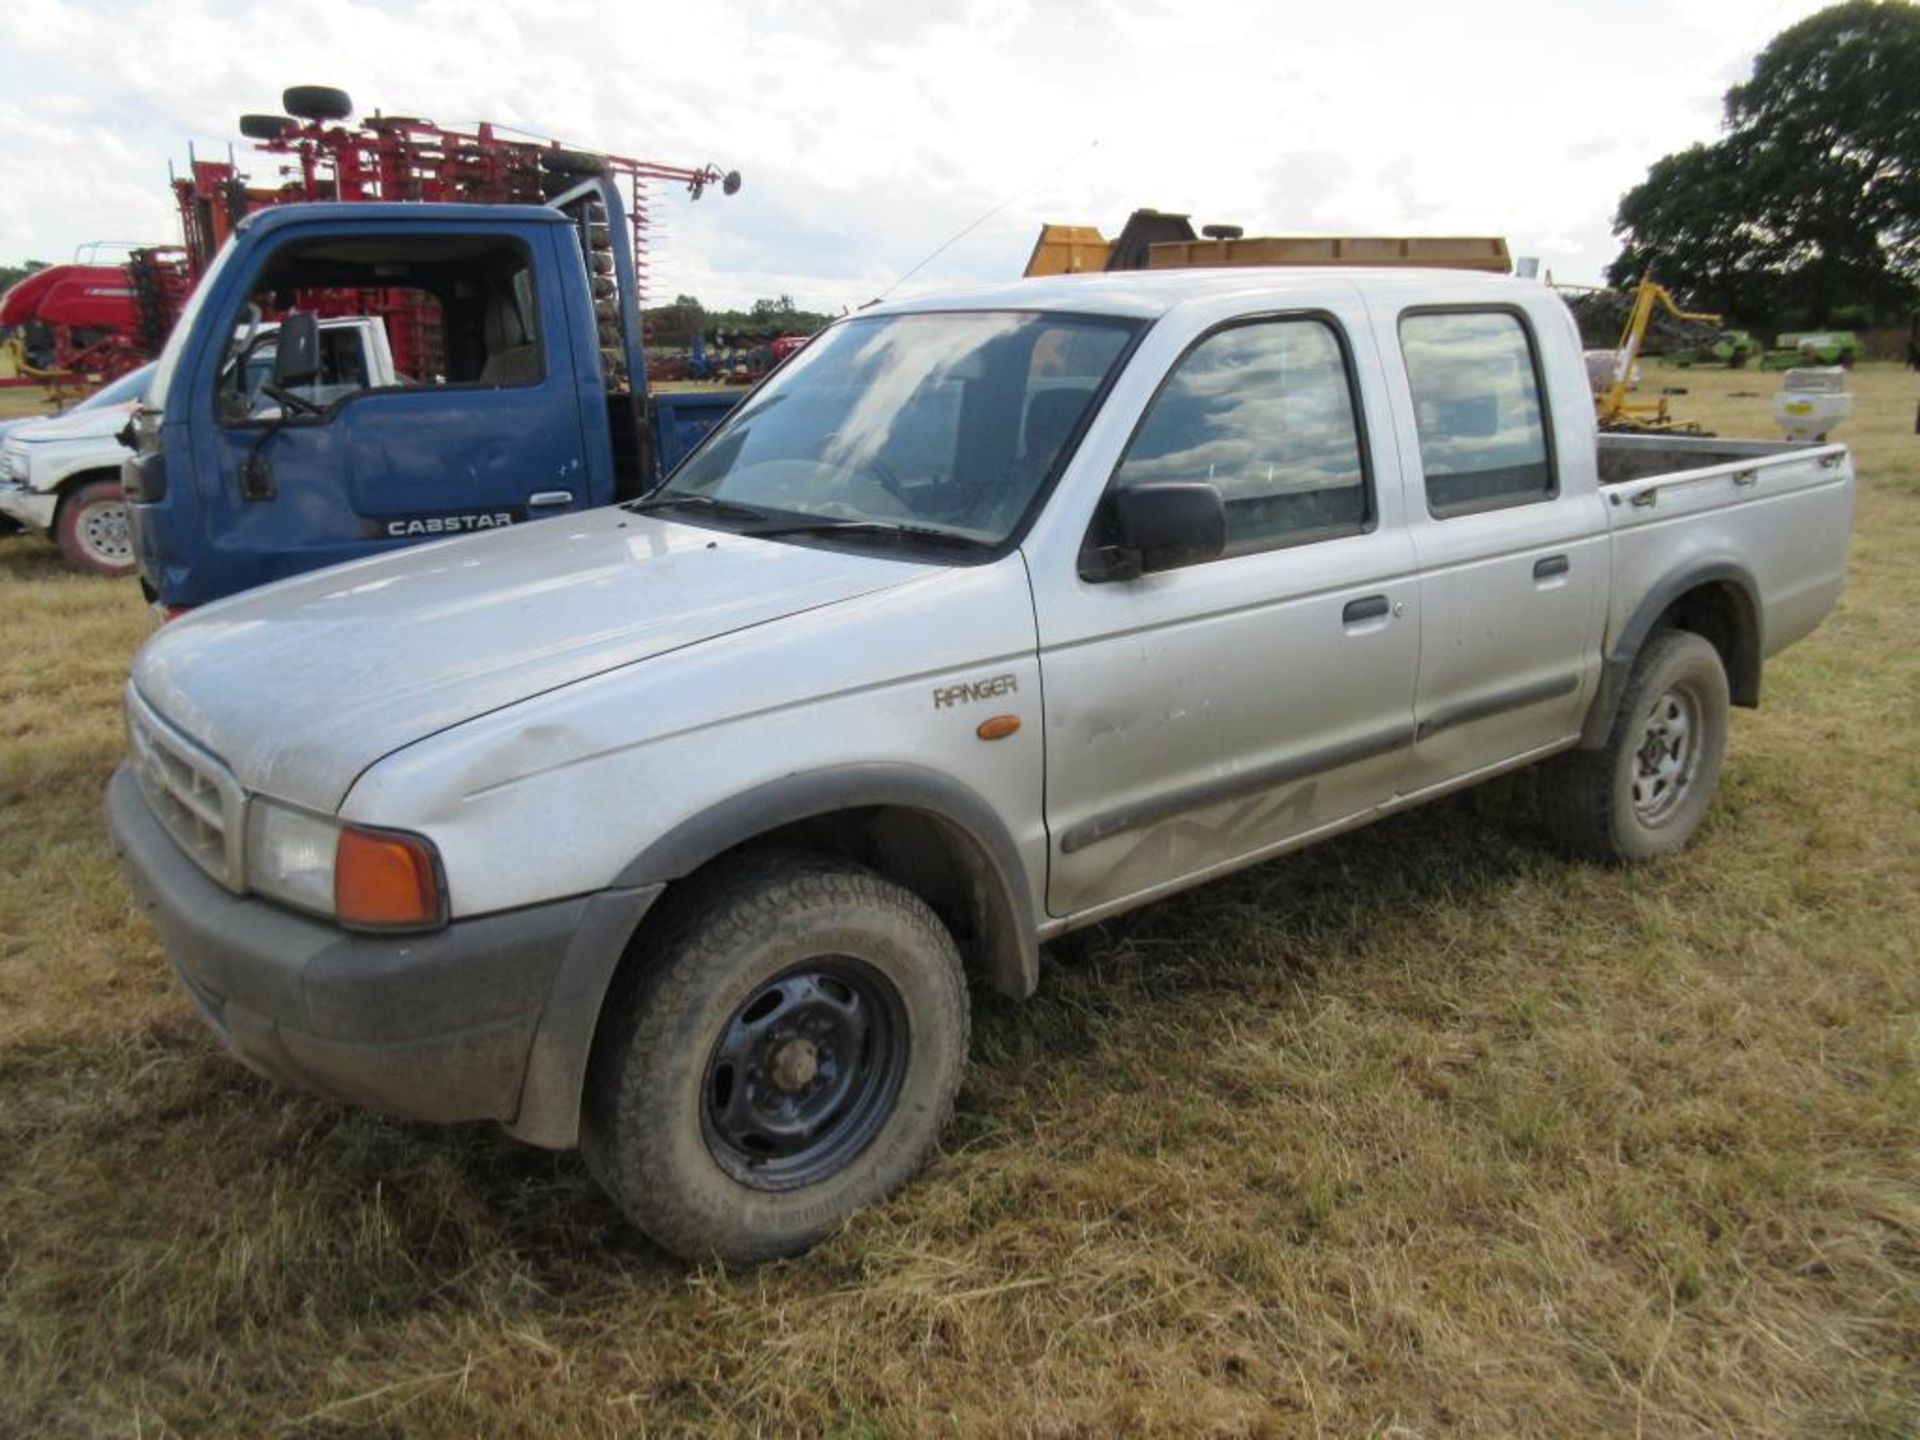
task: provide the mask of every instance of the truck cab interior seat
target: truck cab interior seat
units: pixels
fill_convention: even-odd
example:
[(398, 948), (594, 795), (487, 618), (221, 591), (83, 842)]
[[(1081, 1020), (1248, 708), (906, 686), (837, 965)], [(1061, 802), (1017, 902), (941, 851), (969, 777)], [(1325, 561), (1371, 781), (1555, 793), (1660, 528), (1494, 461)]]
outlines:
[(536, 383), (541, 377), (541, 364), (538, 349), (530, 337), (515, 296), (511, 290), (504, 289), (495, 293), (489, 300), (484, 320), (484, 335), (488, 356), (478, 377), (482, 384), (511, 385)]

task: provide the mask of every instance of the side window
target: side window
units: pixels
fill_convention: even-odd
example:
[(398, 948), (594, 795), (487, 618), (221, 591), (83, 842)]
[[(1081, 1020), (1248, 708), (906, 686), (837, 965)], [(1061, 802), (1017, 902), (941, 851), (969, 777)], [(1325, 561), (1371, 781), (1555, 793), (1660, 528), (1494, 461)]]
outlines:
[(234, 323), (216, 397), (222, 418), (229, 424), (263, 424), (279, 415), (279, 405), (260, 388), (270, 378), (280, 318), (297, 310), (321, 317), (321, 370), (312, 385), (300, 387), (301, 398), (329, 413), (360, 391), (456, 386), (523, 386), (541, 383), (544, 371), (536, 280), (527, 246), (512, 236), (426, 234), (291, 241), (266, 258)]
[[(331, 327), (323, 323), (320, 333), (320, 371), (313, 381), (294, 387), (294, 394), (324, 408), (369, 387), (373, 382), (368, 372), (366, 342), (360, 329), (353, 327), (341, 328), (336, 321)], [(263, 388), (271, 378), (278, 347), (270, 332), (249, 351), (240, 383), (244, 389), (249, 419), (265, 419), (278, 415), (279, 405)]]
[(1370, 519), (1370, 498), (1356, 410), (1340, 340), (1327, 322), (1304, 318), (1240, 324), (1208, 336), (1184, 357), (1153, 400), (1114, 476), (1115, 487), (1154, 481), (1206, 481), (1218, 488), (1225, 504), (1229, 555), (1364, 531)]
[(1528, 332), (1519, 317), (1508, 311), (1409, 314), (1400, 321), (1400, 337), (1414, 408), (1429, 510), (1441, 517), (1551, 498), (1557, 491), (1546, 432), (1535, 357)]

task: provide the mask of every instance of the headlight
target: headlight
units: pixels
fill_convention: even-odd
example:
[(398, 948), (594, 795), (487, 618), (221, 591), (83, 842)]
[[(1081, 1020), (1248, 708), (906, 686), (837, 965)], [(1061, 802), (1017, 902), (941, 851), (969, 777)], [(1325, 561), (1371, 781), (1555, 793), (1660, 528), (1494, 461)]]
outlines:
[(255, 891), (301, 909), (327, 915), (335, 913), (335, 861), (340, 829), (337, 822), (255, 798), (247, 806), (245, 875), (248, 886)]
[(404, 832), (352, 826), (254, 797), (248, 807), (246, 843), (246, 881), (251, 890), (303, 910), (327, 916), (349, 926), (373, 929), (424, 929), (447, 922), (446, 889), (437, 852), (427, 839)]

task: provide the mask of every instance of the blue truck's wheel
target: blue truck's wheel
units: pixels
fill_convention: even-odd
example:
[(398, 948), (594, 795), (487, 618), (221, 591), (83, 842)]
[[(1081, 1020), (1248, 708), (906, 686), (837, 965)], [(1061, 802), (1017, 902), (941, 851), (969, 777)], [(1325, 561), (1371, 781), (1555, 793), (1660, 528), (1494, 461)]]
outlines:
[(964, 974), (952, 937), (924, 901), (889, 879), (832, 855), (769, 850), (734, 857), (672, 898), (610, 1003), (596, 1047), (583, 1118), (582, 1145), (593, 1172), (630, 1219), (666, 1249), (686, 1259), (752, 1263), (801, 1252), (910, 1178), (923, 1164), (950, 1112), (964, 1065), (970, 1020)]

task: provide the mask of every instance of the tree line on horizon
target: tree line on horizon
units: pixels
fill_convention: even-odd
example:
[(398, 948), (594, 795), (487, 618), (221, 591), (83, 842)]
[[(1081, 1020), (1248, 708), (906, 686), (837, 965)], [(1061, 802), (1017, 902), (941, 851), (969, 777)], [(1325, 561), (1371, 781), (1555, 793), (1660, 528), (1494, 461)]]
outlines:
[(0, 294), (4, 294), (12, 286), (36, 271), (47, 267), (47, 262), (35, 260), (27, 260), (17, 263), (0, 262)]
[(748, 309), (708, 310), (695, 296), (680, 294), (669, 304), (647, 307), (643, 314), (648, 343), (668, 348), (688, 348), (697, 334), (712, 338), (723, 335), (740, 344), (760, 344), (783, 335), (812, 335), (836, 317), (799, 308), (789, 294), (755, 300)]

